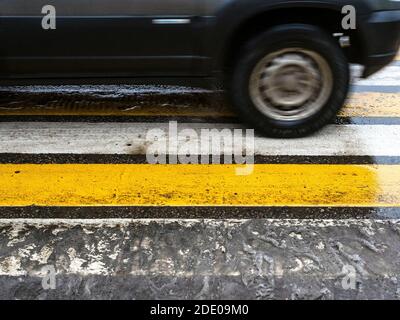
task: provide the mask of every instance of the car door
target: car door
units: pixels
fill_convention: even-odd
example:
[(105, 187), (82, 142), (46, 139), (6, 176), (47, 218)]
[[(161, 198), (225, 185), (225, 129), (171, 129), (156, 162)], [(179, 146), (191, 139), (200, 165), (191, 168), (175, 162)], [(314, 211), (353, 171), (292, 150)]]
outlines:
[[(68, 77), (112, 77), (190, 75), (192, 72), (193, 60), (196, 55), (195, 38), (196, 20), (201, 9), (201, 0), (53, 0), (49, 1), (39, 0), (0, 0), (0, 73), (17, 76)], [(43, 29), (42, 20), (46, 15), (41, 12), (46, 4), (52, 5), (56, 11), (55, 29)]]

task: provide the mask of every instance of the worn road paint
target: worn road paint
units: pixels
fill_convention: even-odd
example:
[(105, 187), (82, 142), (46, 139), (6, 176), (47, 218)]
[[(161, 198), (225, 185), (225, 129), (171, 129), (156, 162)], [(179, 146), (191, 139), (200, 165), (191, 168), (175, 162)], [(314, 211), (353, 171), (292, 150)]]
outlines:
[[(229, 106), (222, 104), (197, 105), (195, 98), (192, 103), (188, 102), (184, 105), (178, 105), (171, 103), (160, 102), (160, 105), (144, 105), (131, 106), (130, 102), (121, 107), (121, 103), (116, 103), (112, 101), (105, 104), (92, 103), (84, 104), (57, 104), (49, 106), (26, 106), (13, 103), (12, 105), (0, 107), (0, 115), (11, 115), (74, 116), (126, 116), (149, 117), (160, 116), (183, 117), (233, 117), (234, 114)], [(343, 117), (400, 117), (400, 93), (370, 93), (353, 93), (340, 114)]]
[(353, 93), (350, 97), (344, 108), (340, 113), (340, 116), (349, 117), (400, 117), (400, 93)]
[(57, 165), (28, 165), (5, 164), (0, 166), (0, 206), (125, 206), (292, 206), (368, 206), (373, 207), (400, 206), (400, 165), (255, 165), (253, 174), (246, 176), (235, 176), (235, 165), (84, 165), (77, 164)]
[[(168, 132), (168, 123), (63, 123), (41, 122), (11, 122), (0, 124), (0, 153), (20, 153), (43, 154), (68, 153), (73, 154), (120, 154), (143, 155), (154, 142), (155, 138), (145, 138), (150, 129), (162, 129)], [(400, 156), (400, 125), (330, 125), (319, 132), (309, 137), (298, 139), (273, 139), (261, 137), (256, 137), (254, 145), (256, 155), (275, 155), (338, 156), (342, 155), (361, 156)], [(196, 130), (198, 136), (185, 141), (186, 146), (191, 145), (190, 150), (199, 150), (201, 129), (216, 129), (221, 131), (225, 129), (242, 128), (240, 124), (217, 124), (183, 123), (178, 125), (179, 130), (190, 128)], [(240, 144), (227, 145), (227, 152), (243, 152)], [(220, 132), (220, 137), (232, 137), (231, 131)], [(167, 137), (162, 137), (158, 141), (167, 143)]]

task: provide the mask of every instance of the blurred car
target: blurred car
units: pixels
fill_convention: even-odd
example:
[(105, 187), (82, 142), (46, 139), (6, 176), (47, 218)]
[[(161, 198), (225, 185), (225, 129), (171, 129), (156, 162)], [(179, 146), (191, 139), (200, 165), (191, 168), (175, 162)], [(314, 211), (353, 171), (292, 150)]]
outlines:
[[(0, 5), (0, 84), (137, 83), (204, 85), (222, 83), (232, 104), (243, 120), (262, 133), (275, 137), (300, 137), (316, 131), (331, 121), (343, 105), (349, 90), (349, 63), (357, 63), (365, 66), (364, 77), (370, 76), (393, 60), (400, 44), (400, 1), (390, 0), (150, 0), (51, 0), (55, 16), (49, 28), (43, 27), (43, 19), (49, 19), (42, 0), (1, 0)], [(353, 5), (356, 15), (355, 29), (344, 30), (342, 21), (345, 17), (342, 10), (345, 5)]]

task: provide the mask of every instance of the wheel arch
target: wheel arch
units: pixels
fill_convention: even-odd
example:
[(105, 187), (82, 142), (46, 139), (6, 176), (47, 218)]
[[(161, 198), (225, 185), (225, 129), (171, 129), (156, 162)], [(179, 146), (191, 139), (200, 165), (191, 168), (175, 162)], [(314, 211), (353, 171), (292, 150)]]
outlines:
[[(217, 50), (216, 57), (217, 69), (226, 70), (230, 68), (235, 59), (240, 47), (251, 38), (276, 25), (290, 23), (303, 23), (315, 25), (322, 28), (330, 34), (343, 32), (341, 27), (341, 23), (343, 16), (341, 12), (342, 7), (337, 3), (321, 3), (315, 4), (311, 2), (295, 5), (286, 3), (280, 6), (266, 8), (262, 10), (253, 10), (240, 20), (230, 24), (227, 34), (223, 37), (224, 41)], [(352, 43), (351, 47), (345, 49), (345, 54), (351, 62), (363, 64), (365, 57), (365, 50), (362, 39), (361, 31), (358, 29), (344, 32), (350, 36)]]

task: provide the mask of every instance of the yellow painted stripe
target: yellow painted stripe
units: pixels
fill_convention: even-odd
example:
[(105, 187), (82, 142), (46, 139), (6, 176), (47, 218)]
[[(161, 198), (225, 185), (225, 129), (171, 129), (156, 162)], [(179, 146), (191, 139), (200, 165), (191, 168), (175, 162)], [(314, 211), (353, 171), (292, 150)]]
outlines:
[[(36, 115), (83, 116), (172, 116), (205, 117), (232, 117), (233, 113), (229, 107), (223, 104), (203, 105), (164, 105), (144, 106), (130, 107), (123, 104), (110, 102), (106, 105), (90, 105), (62, 106), (40, 107), (15, 105), (11, 107), (0, 107), (0, 115)], [(400, 93), (353, 93), (340, 115), (346, 117), (396, 117), (400, 116)]]
[(0, 206), (24, 206), (28, 205), (49, 206), (204, 206), (373, 206), (381, 207), (390, 206), (400, 206), (400, 165), (279, 165), (261, 164), (255, 165), (253, 174), (246, 176), (239, 176), (235, 174), (236, 165), (148, 165), (98, 164), (94, 165), (76, 164), (1, 164), (0, 169)]
[(348, 117), (400, 117), (400, 94), (394, 93), (357, 93), (351, 95), (340, 115)]

